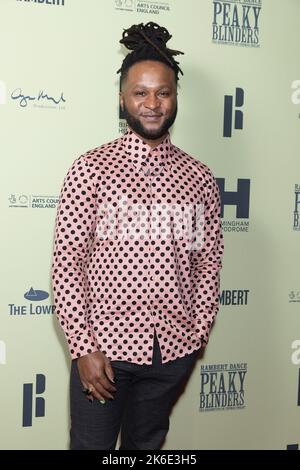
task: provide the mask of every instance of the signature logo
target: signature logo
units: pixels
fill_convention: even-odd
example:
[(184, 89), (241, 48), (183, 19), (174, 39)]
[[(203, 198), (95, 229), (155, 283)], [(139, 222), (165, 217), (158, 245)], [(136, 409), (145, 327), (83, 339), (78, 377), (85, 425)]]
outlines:
[(14, 100), (19, 100), (19, 103), (20, 107), (27, 107), (29, 102), (34, 101), (41, 102), (46, 101), (51, 102), (57, 105), (61, 103), (61, 102), (65, 103), (66, 101), (64, 97), (62, 92), (59, 98), (55, 99), (54, 97), (50, 96), (42, 90), (36, 96), (32, 96), (24, 94), (23, 93), (21, 88), (17, 88), (12, 92), (11, 97)]

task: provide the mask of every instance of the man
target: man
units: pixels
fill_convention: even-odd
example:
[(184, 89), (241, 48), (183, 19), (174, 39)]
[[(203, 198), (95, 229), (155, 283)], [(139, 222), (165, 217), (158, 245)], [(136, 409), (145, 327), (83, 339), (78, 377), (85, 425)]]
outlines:
[(208, 167), (172, 144), (168, 130), (175, 120), (177, 111), (177, 86), (179, 67), (173, 56), (181, 52), (168, 49), (166, 43), (171, 37), (166, 29), (151, 23), (134, 25), (123, 33), (122, 43), (133, 51), (124, 58), (121, 70), (120, 105), (129, 126), (125, 135), (109, 143), (89, 151), (75, 160), (64, 181), (57, 213), (52, 273), (56, 313), (67, 339), (72, 360), (71, 375), (71, 449), (114, 449), (121, 428), (121, 449), (160, 449), (169, 428), (169, 415), (180, 388), (188, 378), (201, 347), (206, 345), (211, 327), (219, 306), (219, 274), (223, 252), (223, 242), (220, 219), (220, 196), (214, 177)]

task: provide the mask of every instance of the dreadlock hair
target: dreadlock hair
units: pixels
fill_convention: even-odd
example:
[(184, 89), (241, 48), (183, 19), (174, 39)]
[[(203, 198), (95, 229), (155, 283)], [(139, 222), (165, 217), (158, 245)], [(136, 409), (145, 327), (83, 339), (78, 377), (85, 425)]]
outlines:
[(153, 22), (149, 22), (144, 25), (143, 23), (133, 25), (129, 28), (123, 30), (122, 38), (119, 42), (124, 45), (133, 52), (127, 54), (120, 69), (116, 73), (121, 72), (121, 84), (126, 77), (129, 69), (129, 68), (136, 63), (146, 60), (153, 60), (162, 62), (172, 68), (175, 73), (175, 79), (177, 84), (179, 72), (183, 75), (183, 73), (173, 56), (184, 54), (183, 52), (176, 50), (169, 49), (166, 44), (172, 36), (169, 33), (167, 29)]

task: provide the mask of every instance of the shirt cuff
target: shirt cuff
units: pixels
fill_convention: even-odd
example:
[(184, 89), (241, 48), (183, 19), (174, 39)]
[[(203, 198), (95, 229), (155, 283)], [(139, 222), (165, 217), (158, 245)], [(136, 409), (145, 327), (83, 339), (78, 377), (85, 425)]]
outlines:
[(78, 334), (68, 338), (68, 342), (70, 354), (72, 360), (91, 353), (96, 352), (99, 350), (98, 344), (93, 335), (90, 331), (84, 330)]
[(202, 319), (198, 319), (195, 323), (194, 329), (197, 337), (199, 338), (204, 345), (205, 346), (207, 345), (209, 340), (209, 336), (211, 325), (211, 323), (206, 321)]

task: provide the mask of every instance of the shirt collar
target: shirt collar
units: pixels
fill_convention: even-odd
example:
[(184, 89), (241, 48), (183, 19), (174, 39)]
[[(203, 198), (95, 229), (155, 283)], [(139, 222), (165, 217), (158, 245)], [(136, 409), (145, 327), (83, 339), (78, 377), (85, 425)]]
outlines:
[(169, 133), (168, 132), (163, 141), (158, 145), (152, 149), (148, 143), (146, 143), (129, 128), (128, 128), (122, 138), (122, 145), (127, 156), (128, 161), (134, 165), (139, 171), (141, 170), (148, 174), (155, 174), (160, 172), (167, 168), (171, 168), (171, 146), (172, 146)]

